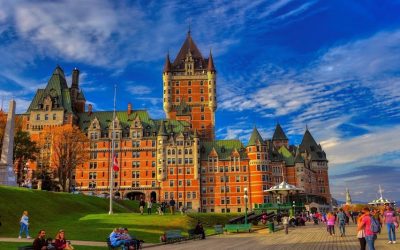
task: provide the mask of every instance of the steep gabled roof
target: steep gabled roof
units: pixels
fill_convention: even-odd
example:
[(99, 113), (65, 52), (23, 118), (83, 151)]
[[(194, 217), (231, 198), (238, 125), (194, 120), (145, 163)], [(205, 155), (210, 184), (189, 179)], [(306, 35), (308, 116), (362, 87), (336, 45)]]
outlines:
[(191, 52), (193, 58), (199, 59), (203, 59), (203, 57), (200, 51), (197, 47), (191, 36), (190, 32), (188, 32), (187, 36), (176, 58), (175, 59), (173, 64), (174, 66), (180, 63), (181, 61), (186, 59), (186, 56), (189, 51)]
[(205, 141), (200, 143), (200, 151), (201, 159), (203, 160), (207, 160), (209, 155), (214, 149), (218, 156), (218, 159), (223, 160), (228, 160), (236, 149), (237, 151), (240, 155), (241, 159), (247, 159), (247, 155), (244, 146), (240, 140), (217, 140), (213, 141)]
[(82, 90), (81, 90), (78, 95), (77, 98), (79, 100), (86, 100), (84, 94)]
[(304, 135), (301, 143), (299, 147), (300, 148), (300, 152), (306, 152), (311, 155), (311, 160), (322, 161), (327, 161), (326, 154), (322, 149), (323, 148), (319, 145), (317, 143), (307, 128)]
[(288, 139), (284, 132), (279, 123), (277, 123), (272, 139), (273, 141), (276, 140), (288, 140)]
[(70, 91), (67, 84), (64, 73), (61, 67), (57, 65), (54, 71), (45, 88), (46, 89), (38, 89), (35, 96), (32, 101), (27, 111), (28, 112), (40, 108), (39, 105), (43, 103), (44, 98), (51, 96), (52, 101), (60, 105), (59, 108), (63, 108), (67, 112), (72, 112), (72, 108), (71, 101)]
[(265, 143), (261, 136), (256, 127), (254, 127), (254, 128), (251, 135), (250, 139), (247, 146), (254, 146), (259, 143), (262, 145), (265, 145)]

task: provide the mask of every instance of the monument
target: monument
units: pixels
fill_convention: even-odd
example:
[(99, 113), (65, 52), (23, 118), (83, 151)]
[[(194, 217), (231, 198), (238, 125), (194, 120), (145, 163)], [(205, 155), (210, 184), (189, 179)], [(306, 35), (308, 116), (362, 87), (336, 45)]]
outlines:
[(346, 188), (346, 205), (351, 205), (352, 203), (351, 196), (350, 195), (349, 190), (350, 189)]
[(17, 185), (14, 171), (13, 162), (13, 158), (14, 136), (15, 112), (15, 101), (11, 100), (9, 105), (9, 109), (7, 117), (7, 121), (4, 134), (2, 149), (1, 153), (0, 168), (0, 185), (15, 186)]

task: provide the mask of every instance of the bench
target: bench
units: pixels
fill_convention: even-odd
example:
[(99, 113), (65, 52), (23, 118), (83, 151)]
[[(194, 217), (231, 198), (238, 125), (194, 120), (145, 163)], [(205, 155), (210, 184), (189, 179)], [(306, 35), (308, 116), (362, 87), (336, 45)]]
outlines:
[(27, 245), (29, 246), (24, 246), (18, 247), (18, 250), (34, 250), (33, 245)]
[(224, 228), (225, 231), (230, 232), (251, 232), (251, 229), (252, 225), (250, 224), (226, 224)]
[(180, 230), (169, 230), (165, 232), (166, 242), (169, 243), (181, 241), (185, 239), (186, 238), (182, 235), (182, 231)]
[(200, 239), (202, 238), (202, 234), (197, 234), (195, 233), (195, 229), (189, 229), (188, 232), (189, 238), (187, 239)]
[[(111, 244), (110, 238), (108, 236), (106, 240), (108, 248), (110, 250), (122, 249), (122, 246), (118, 247), (113, 247)], [(142, 245), (144, 241), (142, 240), (138, 240), (139, 244), (139, 249), (142, 249)], [(135, 248), (136, 250), (136, 245)]]
[(223, 226), (221, 225), (215, 225), (214, 228), (215, 234), (223, 234), (224, 230), (223, 231)]

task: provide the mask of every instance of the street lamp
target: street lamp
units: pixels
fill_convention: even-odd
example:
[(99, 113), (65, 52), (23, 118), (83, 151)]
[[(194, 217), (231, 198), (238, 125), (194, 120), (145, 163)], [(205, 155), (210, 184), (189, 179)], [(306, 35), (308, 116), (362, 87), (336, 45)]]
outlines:
[(296, 205), (294, 199), (293, 202), (291, 203), (293, 203), (292, 207), (293, 209), (292, 214), (294, 217), (295, 213), (295, 207)]
[(244, 190), (244, 194), (245, 208), (245, 224), (247, 224), (247, 210), (248, 194), (248, 190), (245, 186)]

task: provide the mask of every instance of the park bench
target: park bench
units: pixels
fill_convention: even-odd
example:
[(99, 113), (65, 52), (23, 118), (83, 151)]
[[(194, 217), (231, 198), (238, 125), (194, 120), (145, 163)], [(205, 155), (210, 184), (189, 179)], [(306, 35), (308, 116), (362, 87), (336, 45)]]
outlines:
[(24, 246), (18, 247), (18, 250), (34, 250), (33, 245), (27, 245), (29, 246)]
[(182, 231), (180, 230), (169, 230), (165, 232), (165, 236), (166, 240), (167, 243), (171, 243), (181, 241), (185, 239), (186, 238), (182, 235)]
[(214, 228), (215, 234), (223, 234), (224, 230), (223, 231), (223, 226), (221, 225), (215, 225)]
[[(111, 250), (122, 249), (122, 246), (118, 247), (113, 247), (111, 244), (110, 238), (108, 236), (107, 239), (106, 238), (108, 249)], [(144, 241), (140, 240), (139, 239), (140, 244), (139, 245), (139, 249), (142, 249), (142, 245)]]
[(202, 235), (201, 234), (197, 234), (195, 233), (195, 229), (189, 229), (188, 232), (189, 238), (187, 239), (201, 239)]
[(251, 229), (252, 225), (250, 224), (226, 224), (224, 228), (225, 231), (230, 232), (251, 232)]

